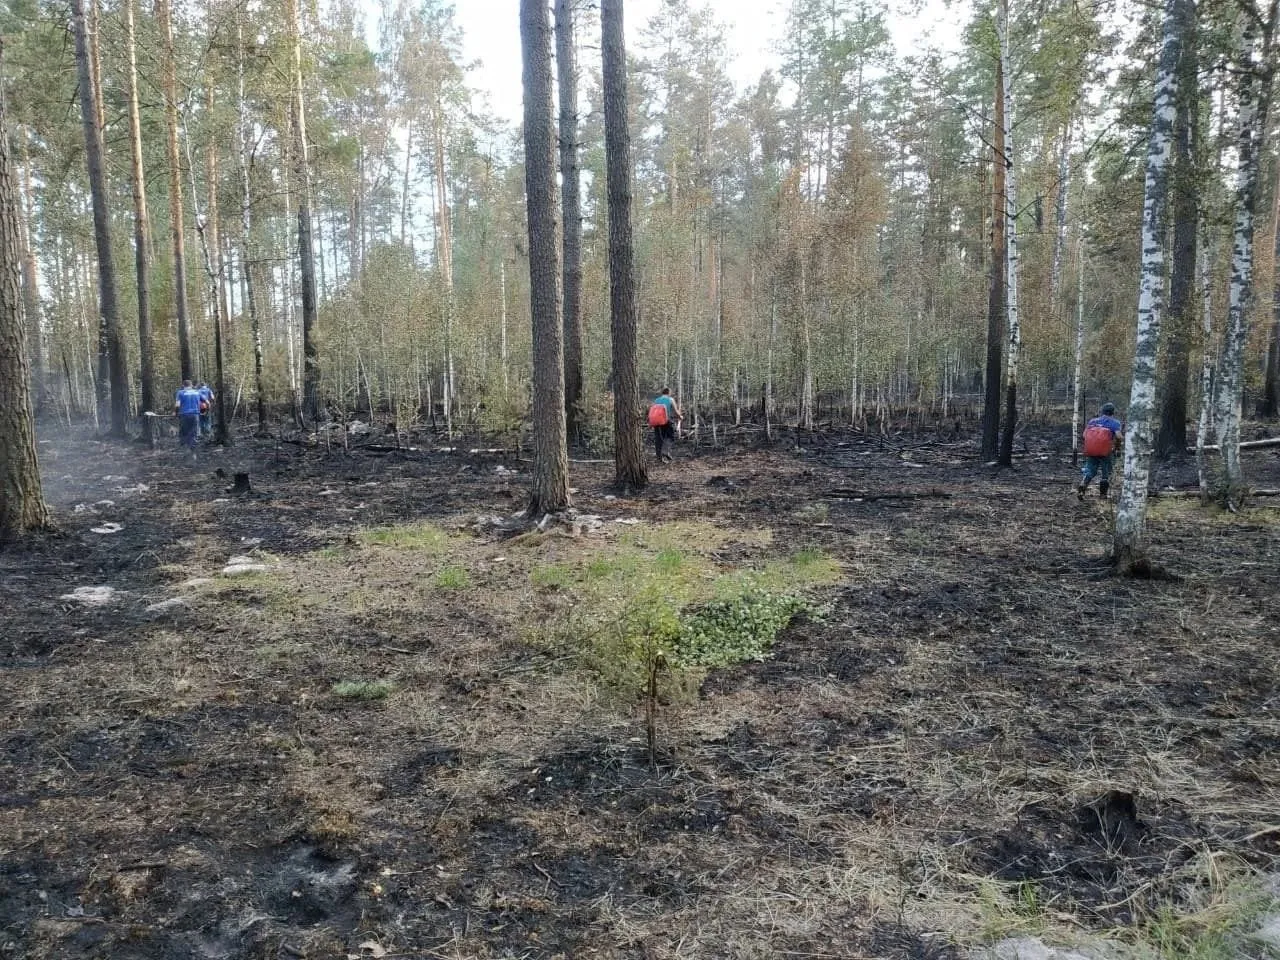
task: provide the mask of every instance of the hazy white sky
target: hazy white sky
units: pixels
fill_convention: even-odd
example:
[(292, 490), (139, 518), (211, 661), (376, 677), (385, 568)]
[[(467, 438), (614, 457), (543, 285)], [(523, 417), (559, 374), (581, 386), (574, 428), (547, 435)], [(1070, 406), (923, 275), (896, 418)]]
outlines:
[[(472, 85), (486, 94), (495, 113), (515, 124), (522, 117), (521, 60), (518, 14), (520, 0), (455, 0), (456, 19), (463, 31), (467, 58), (481, 62), (470, 78)], [(765, 68), (778, 66), (777, 50), (783, 31), (788, 0), (705, 0), (726, 28), (730, 61), (729, 74), (739, 90), (754, 82)], [(960, 25), (968, 15), (967, 2), (947, 3), (943, 0), (925, 0), (922, 14), (890, 16), (890, 30), (901, 53), (915, 52), (930, 44), (953, 50), (959, 37)], [(658, 10), (660, 0), (625, 0), (624, 15), (628, 52), (636, 50), (641, 29)], [(585, 56), (596, 56), (596, 50), (583, 52)]]

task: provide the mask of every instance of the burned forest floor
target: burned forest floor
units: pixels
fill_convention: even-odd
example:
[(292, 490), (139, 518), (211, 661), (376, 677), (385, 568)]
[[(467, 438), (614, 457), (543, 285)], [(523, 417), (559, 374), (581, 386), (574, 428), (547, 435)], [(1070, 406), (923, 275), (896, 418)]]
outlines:
[[(616, 493), (611, 462), (571, 464), (576, 518), (529, 532), (510, 519), (525, 503), (530, 463), (494, 453), (253, 440), (190, 457), (73, 434), (42, 434), (38, 450), (59, 533), (0, 553), (0, 957), (43, 958), (909, 958), (1013, 957), (1029, 936), (1099, 957), (1268, 957), (1267, 924), (1280, 925), (1280, 497), (1231, 515), (1184, 497), (1155, 500), (1148, 525), (1152, 556), (1170, 579), (1117, 579), (1107, 564), (1113, 506), (1093, 494), (1078, 503), (1065, 430), (1030, 430), (1014, 469), (998, 472), (977, 460), (973, 441), (837, 434), (699, 449), (682, 444), (640, 495)], [(722, 657), (680, 666), (656, 657), (657, 638), (672, 636), (674, 610)], [(768, 651), (736, 647), (738, 637), (779, 613), (785, 625)], [(1280, 452), (1247, 454), (1250, 482), (1280, 487)], [(227, 492), (235, 472), (249, 472), (252, 493)], [(654, 706), (654, 754), (645, 723)]]

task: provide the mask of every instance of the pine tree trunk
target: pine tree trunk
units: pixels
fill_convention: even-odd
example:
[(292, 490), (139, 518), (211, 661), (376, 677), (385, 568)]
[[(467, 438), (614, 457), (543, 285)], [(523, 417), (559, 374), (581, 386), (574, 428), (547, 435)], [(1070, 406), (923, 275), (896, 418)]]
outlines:
[(1162, 46), (1156, 74), (1152, 125), (1146, 161), (1141, 246), (1142, 256), (1133, 375), (1124, 448), (1123, 474), (1114, 535), (1114, 560), (1122, 571), (1130, 572), (1146, 563), (1144, 537), (1156, 394), (1156, 367), (1159, 339), (1166, 253), (1165, 212), (1178, 97), (1178, 69), (1187, 17), (1186, 7), (1192, 0), (1165, 0)]
[(259, 313), (253, 276), (252, 215), (252, 201), (250, 168), (251, 138), (244, 78), (244, 64), (243, 9), (237, 9), (237, 140), (241, 185), (241, 255), (244, 296), (243, 308), (248, 314), (253, 344), (257, 434), (264, 437), (267, 433), (267, 420), (263, 370), (263, 352)]
[(4, 98), (0, 95), (0, 544), (26, 533), (47, 527), (49, 520), (42, 493), (29, 386), (30, 368), (26, 353), (27, 346), (20, 287), (18, 196), (16, 179), (10, 155)]
[[(647, 474), (644, 462), (640, 397), (637, 368), (637, 311), (631, 210), (632, 196), (631, 148), (628, 122), (626, 60), (623, 24), (623, 0), (601, 0), (602, 55), (609, 231), (609, 257), (611, 305), (612, 381), (614, 396), (615, 476), (617, 485), (624, 490), (637, 490), (647, 485)], [(570, 252), (566, 229), (566, 258)], [(564, 206), (567, 218), (570, 208), (566, 199)], [(565, 276), (567, 281), (570, 273), (566, 265)], [(558, 7), (569, 0), (558, 0)], [(566, 316), (566, 332), (570, 324)]]
[(1004, 129), (1006, 264), (1005, 295), (1007, 330), (1007, 345), (1004, 419), (998, 462), (1003, 466), (1012, 467), (1012, 455), (1017, 413), (1017, 384), (1020, 348), (1020, 324), (1018, 294), (1019, 249), (1017, 239), (1017, 194), (1014, 145), (1012, 133), (1014, 108), (1009, 50), (1009, 27), (1008, 0), (1000, 0), (998, 22), (1001, 50), (1004, 111), (1003, 115)]
[(552, 111), (551, 28), (549, 13), (544, 0), (519, 0), (523, 59), (525, 171), (529, 246), (533, 357), (534, 451), (533, 487), (528, 512), (530, 518), (562, 510), (569, 505), (564, 390), (563, 332), (561, 322), (555, 198), (555, 152)]
[(1082, 411), (1081, 396), (1085, 332), (1084, 237), (1082, 232), (1078, 239), (1076, 326), (1075, 333), (1076, 337), (1073, 370), (1072, 401), (1072, 464), (1077, 464), (1081, 434), (1080, 422)]
[(455, 384), (454, 355), (455, 296), (453, 271), (452, 224), (446, 173), (445, 138), (445, 117), (442, 102), (437, 95), (432, 113), (432, 130), (437, 242), (436, 250), (437, 264), (443, 290), (444, 330), (444, 379), (442, 398), (448, 438), (452, 439), (454, 432)]
[(1263, 392), (1258, 407), (1259, 417), (1274, 418), (1280, 415), (1280, 165), (1278, 163), (1272, 223), (1274, 264), (1278, 265), (1273, 271), (1272, 321), (1265, 364)]
[(155, 10), (162, 41), (162, 71), (165, 106), (166, 142), (169, 177), (169, 202), (172, 248), (174, 267), (174, 298), (180, 359), (180, 375), (183, 380), (195, 377), (186, 285), (186, 264), (181, 162), (178, 147), (178, 104), (173, 28), (170, 0), (156, 0)]
[(156, 389), (150, 308), (149, 233), (150, 227), (147, 205), (137, 78), (134, 0), (124, 0), (124, 22), (128, 64), (127, 78), (128, 84), (132, 182), (134, 205), (134, 243), (141, 373), (142, 436), (148, 444), (153, 444), (156, 437), (155, 421), (146, 413), (156, 413)]
[[(560, 156), (563, 251), (563, 314), (565, 361), (565, 401), (569, 437), (577, 437), (580, 431), (581, 407), (583, 384), (583, 321), (581, 305), (582, 267), (582, 235), (577, 121), (578, 93), (574, 37), (574, 0), (555, 0), (556, 59), (559, 102), (559, 148)], [(628, 219), (627, 256), (630, 256), (630, 228)], [(628, 214), (629, 218), (630, 176), (628, 171)], [(635, 311), (634, 302), (631, 308), (633, 332)], [(619, 321), (614, 307), (614, 325)], [(629, 142), (626, 153), (629, 166)], [(625, 63), (619, 69), (625, 74)], [(630, 282), (634, 291), (634, 278)]]
[(1221, 495), (1227, 507), (1236, 508), (1244, 496), (1244, 481), (1239, 453), (1241, 411), (1244, 384), (1243, 363), (1253, 291), (1253, 242), (1261, 157), (1260, 145), (1266, 130), (1271, 81), (1272, 28), (1275, 22), (1277, 3), (1272, 1), (1265, 34), (1259, 43), (1259, 27), (1252, 19), (1246, 21), (1239, 70), (1236, 209), (1233, 232), (1232, 265), (1226, 321), (1216, 379), (1216, 417), (1221, 460)]
[(23, 149), (22, 182), (23, 201), (21, 230), (22, 292), (26, 318), (29, 361), (31, 365), (31, 387), (33, 410), (37, 418), (44, 413), (49, 397), (49, 390), (46, 354), (47, 347), (44, 339), (38, 266), (34, 251), (33, 230), (35, 212), (31, 181), (31, 166), (28, 149), (29, 131), (25, 131), (20, 140)]
[(1162, 375), (1159, 380), (1160, 420), (1155, 443), (1155, 455), (1162, 460), (1184, 456), (1187, 445), (1187, 414), (1191, 332), (1195, 314), (1196, 256), (1199, 198), (1199, 178), (1195, 162), (1197, 117), (1200, 109), (1195, 3), (1187, 3), (1184, 14), (1187, 19), (1179, 66), (1179, 95), (1173, 147), (1172, 193), (1173, 245)]
[(1201, 392), (1195, 451), (1198, 481), (1201, 499), (1207, 501), (1209, 497), (1209, 483), (1205, 448), (1212, 425), (1214, 364), (1212, 351), (1213, 321), (1212, 289), (1210, 267), (1212, 259), (1207, 218), (1202, 210), (1200, 220), (1200, 238), (1198, 254), (1197, 279), (1201, 302), (1202, 330)]
[(984, 461), (995, 461), (999, 453), (1001, 387), (1002, 383), (1006, 264), (1005, 241), (1005, 143), (1003, 61), (997, 59), (994, 107), (992, 166), (992, 220), (990, 274), (987, 319), (987, 341), (981, 455)]
[(286, 0), (286, 13), (290, 38), (293, 99), (291, 110), (291, 122), (293, 130), (293, 153), (297, 198), (297, 224), (302, 310), (303, 364), (303, 393), (302, 408), (304, 420), (311, 425), (328, 418), (320, 398), (320, 367), (316, 332), (317, 312), (315, 266), (311, 219), (311, 188), (305, 116), (305, 93), (303, 86), (297, 0)]
[[(410, 214), (411, 172), (413, 156), (413, 145), (414, 133), (412, 117), (407, 124), (404, 168), (402, 184), (400, 220), (400, 241), (402, 245), (412, 249), (409, 229), (411, 218)], [(320, 260), (323, 266), (323, 255)]]
[(102, 334), (106, 342), (110, 391), (111, 433), (118, 438), (126, 437), (129, 403), (127, 365), (119, 323), (114, 263), (110, 232), (110, 222), (101, 130), (97, 123), (97, 111), (91, 73), (83, 0), (73, 0), (73, 16), (83, 132), (86, 143), (86, 162), (92, 200), (95, 245), (98, 259), (99, 299), (98, 304)]
[(504, 256), (500, 261), (500, 333), (499, 354), (504, 399), (509, 388), (508, 308), (507, 301), (506, 263)]

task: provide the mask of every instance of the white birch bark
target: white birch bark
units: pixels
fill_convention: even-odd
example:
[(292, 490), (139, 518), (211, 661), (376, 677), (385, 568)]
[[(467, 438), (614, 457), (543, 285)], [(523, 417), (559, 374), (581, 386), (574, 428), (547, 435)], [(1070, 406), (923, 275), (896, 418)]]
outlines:
[(1177, 102), (1177, 70), (1183, 34), (1182, 4), (1188, 0), (1165, 0), (1162, 45), (1156, 75), (1152, 126), (1146, 161), (1141, 249), (1142, 254), (1134, 363), (1124, 454), (1124, 468), (1114, 536), (1114, 560), (1128, 570), (1142, 559), (1150, 465), (1153, 447), (1153, 420), (1156, 410), (1156, 364), (1161, 317), (1163, 308), (1166, 243), (1164, 224)]
[(1002, 66), (1002, 96), (1004, 108), (1005, 216), (1006, 228), (1006, 318), (1007, 326), (1006, 393), (1004, 433), (1001, 440), (999, 463), (1011, 466), (1013, 440), (1016, 424), (1016, 393), (1021, 338), (1018, 293), (1018, 270), (1020, 257), (1017, 236), (1017, 189), (1013, 135), (1014, 109), (1009, 43), (1009, 19), (1008, 0), (1001, 0), (998, 8), (997, 25)]
[(1276, 14), (1276, 3), (1271, 4), (1266, 36), (1260, 42), (1257, 25), (1251, 19), (1246, 22), (1241, 45), (1237, 123), (1237, 168), (1232, 253), (1232, 267), (1228, 298), (1228, 309), (1216, 374), (1215, 410), (1222, 471), (1222, 494), (1227, 507), (1235, 510), (1243, 496), (1244, 486), (1239, 450), (1243, 383), (1243, 358), (1253, 291), (1253, 246), (1260, 166), (1260, 144), (1266, 126), (1271, 82), (1267, 67), (1271, 52), (1271, 30)]

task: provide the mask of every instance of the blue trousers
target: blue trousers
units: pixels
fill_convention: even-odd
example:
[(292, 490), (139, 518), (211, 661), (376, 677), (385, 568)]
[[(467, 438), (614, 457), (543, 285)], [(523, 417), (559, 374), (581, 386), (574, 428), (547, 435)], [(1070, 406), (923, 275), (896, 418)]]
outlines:
[(194, 450), (196, 447), (200, 429), (199, 414), (182, 414), (179, 418), (179, 429), (180, 443)]
[(1082, 473), (1082, 485), (1087, 486), (1095, 476), (1100, 476), (1100, 483), (1109, 484), (1113, 465), (1113, 456), (1109, 455), (1104, 457), (1085, 457)]

